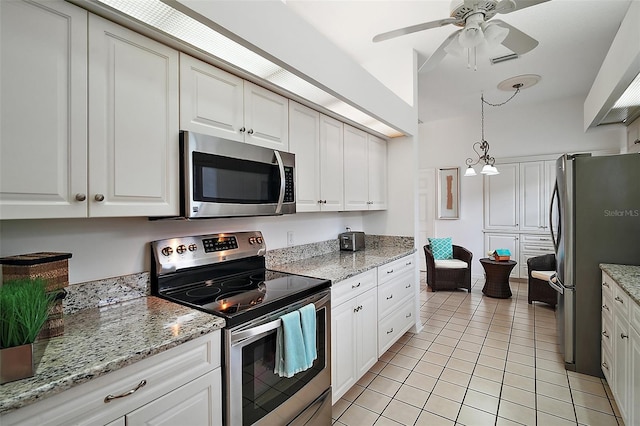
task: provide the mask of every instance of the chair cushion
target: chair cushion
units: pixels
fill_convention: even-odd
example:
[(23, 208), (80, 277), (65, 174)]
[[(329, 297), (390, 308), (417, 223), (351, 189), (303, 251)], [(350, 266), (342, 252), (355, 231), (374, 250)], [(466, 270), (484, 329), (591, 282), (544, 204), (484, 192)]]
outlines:
[(466, 269), (468, 266), (467, 262), (461, 260), (455, 259), (444, 259), (440, 260), (434, 260), (435, 266), (436, 268), (449, 269)]
[(452, 239), (449, 237), (445, 238), (428, 238), (432, 253), (435, 261), (436, 260), (453, 259)]
[(533, 270), (535, 271), (531, 271), (531, 275), (533, 279), (534, 278), (545, 281), (548, 281), (551, 276), (552, 275), (556, 273), (556, 271), (539, 271)]

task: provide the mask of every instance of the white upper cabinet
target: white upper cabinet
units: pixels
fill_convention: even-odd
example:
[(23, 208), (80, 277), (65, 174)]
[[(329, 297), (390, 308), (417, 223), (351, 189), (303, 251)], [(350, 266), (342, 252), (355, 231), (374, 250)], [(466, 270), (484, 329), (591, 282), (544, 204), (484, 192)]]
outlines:
[(379, 210), (386, 209), (387, 174), (386, 167), (386, 141), (366, 133), (349, 125), (344, 125), (344, 188), (345, 210)]
[(546, 207), (545, 196), (547, 192), (545, 183), (546, 179), (544, 162), (538, 161), (539, 162), (520, 163), (520, 218), (519, 223), (521, 231), (539, 231), (545, 229), (546, 225)]
[(181, 53), (180, 58), (180, 129), (187, 130), (289, 152), (289, 114), (288, 99), (202, 61)]
[(519, 230), (519, 164), (516, 163), (512, 164), (500, 164), (498, 168), (501, 174), (488, 176), (484, 176), (484, 228), (492, 230)]
[(290, 151), (296, 155), (296, 186), (297, 190), (296, 207), (297, 212), (336, 211), (343, 210), (343, 171), (342, 167), (343, 149), (343, 124), (339, 121), (331, 118), (303, 105), (290, 100), (289, 105), (289, 129)]
[(49, 1), (40, 3), (16, 1), (0, 1), (0, 12), (0, 219), (58, 218), (63, 217), (85, 217), (87, 213), (86, 202), (76, 200), (76, 194), (81, 199), (87, 191), (87, 11), (62, 1)]
[(170, 48), (95, 15), (90, 15), (89, 28), (89, 216), (158, 216), (179, 214), (179, 202), (178, 91), (178, 52)]

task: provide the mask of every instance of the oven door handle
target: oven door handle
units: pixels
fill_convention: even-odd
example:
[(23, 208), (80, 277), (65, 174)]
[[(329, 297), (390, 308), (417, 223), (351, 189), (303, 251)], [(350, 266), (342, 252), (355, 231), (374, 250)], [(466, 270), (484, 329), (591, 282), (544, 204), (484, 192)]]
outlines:
[(274, 153), (279, 170), (280, 176), (280, 191), (278, 201), (275, 212), (276, 214), (280, 214), (282, 212), (282, 208), (284, 200), (285, 192), (286, 181), (285, 174), (284, 165), (279, 151), (275, 150)]
[[(281, 326), (282, 321), (279, 317), (266, 323), (255, 326), (244, 330), (231, 332), (231, 346), (235, 345), (242, 341), (249, 339), (276, 329)], [(316, 307), (316, 312), (326, 307), (331, 295), (330, 290), (326, 290), (326, 291), (317, 296), (305, 299), (302, 303), (297, 306), (298, 309), (308, 303), (314, 303)], [(288, 311), (289, 312), (293, 311), (290, 309), (286, 311), (281, 311), (283, 316)]]

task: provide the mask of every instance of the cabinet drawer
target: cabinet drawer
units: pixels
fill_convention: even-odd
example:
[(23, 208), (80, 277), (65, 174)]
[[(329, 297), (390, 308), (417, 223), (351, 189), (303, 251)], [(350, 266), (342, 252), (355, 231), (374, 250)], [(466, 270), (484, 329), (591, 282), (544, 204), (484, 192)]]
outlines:
[(349, 278), (332, 285), (331, 295), (332, 299), (332, 305), (336, 306), (354, 297), (359, 295), (376, 286), (376, 269), (372, 269), (368, 271)]
[(613, 311), (614, 307), (613, 302), (613, 297), (603, 292), (602, 299), (602, 305), (601, 309), (603, 320), (603, 322), (605, 318), (609, 321), (611, 322), (612, 320)]
[(378, 342), (379, 348), (378, 355), (381, 356), (415, 323), (414, 312), (414, 299), (407, 296), (391, 314), (379, 321), (378, 330)]
[(614, 312), (619, 314), (626, 319), (630, 318), (629, 317), (630, 311), (630, 304), (631, 300), (626, 292), (618, 285), (614, 283), (613, 292), (613, 300), (612, 304), (614, 305), (613, 310)]
[[(2, 417), (2, 424), (7, 426), (17, 424), (60, 425), (65, 424), (83, 425), (94, 424), (105, 424), (115, 420), (220, 366), (221, 331), (211, 333), (188, 342), (72, 388), (63, 392), (9, 413)], [(130, 392), (129, 396), (104, 402), (107, 395), (120, 395)]]
[(415, 258), (413, 254), (388, 263), (378, 267), (378, 283), (381, 284), (386, 282), (392, 279), (406, 271), (409, 270), (413, 271), (415, 268)]
[(556, 253), (552, 245), (541, 245), (527, 244), (521, 243), (520, 249), (522, 254), (529, 254), (536, 255), (551, 254)]
[(608, 317), (603, 314), (602, 321), (602, 330), (601, 334), (602, 348), (604, 349), (606, 348), (612, 354), (613, 324), (613, 318), (609, 315)]
[(521, 243), (524, 244), (547, 245), (553, 249), (553, 243), (552, 239), (550, 235), (538, 234), (521, 234)]
[(614, 281), (610, 276), (603, 272), (602, 275), (602, 297), (604, 302), (605, 299), (609, 300), (609, 306), (611, 309), (611, 303), (613, 300), (613, 289), (618, 285)]
[(383, 318), (393, 311), (404, 299), (414, 294), (414, 274), (410, 271), (406, 271), (406, 272), (392, 280), (378, 286), (378, 317)]

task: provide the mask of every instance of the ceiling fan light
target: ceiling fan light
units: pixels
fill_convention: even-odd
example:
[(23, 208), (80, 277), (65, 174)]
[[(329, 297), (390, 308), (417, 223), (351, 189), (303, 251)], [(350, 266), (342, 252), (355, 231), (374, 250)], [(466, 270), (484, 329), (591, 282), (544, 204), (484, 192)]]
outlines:
[(457, 56), (462, 56), (464, 52), (464, 49), (460, 44), (458, 40), (459, 36), (460, 35), (453, 37), (449, 43), (444, 47), (445, 52), (452, 55)]
[(459, 44), (464, 48), (472, 48), (478, 45), (483, 41), (484, 37), (482, 32), (479, 26), (472, 26), (468, 25), (459, 35), (458, 40)]
[(495, 47), (502, 43), (506, 38), (509, 32), (508, 28), (501, 27), (500, 25), (493, 23), (488, 23), (484, 25), (483, 30), (485, 39), (489, 47)]

